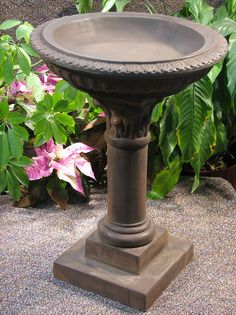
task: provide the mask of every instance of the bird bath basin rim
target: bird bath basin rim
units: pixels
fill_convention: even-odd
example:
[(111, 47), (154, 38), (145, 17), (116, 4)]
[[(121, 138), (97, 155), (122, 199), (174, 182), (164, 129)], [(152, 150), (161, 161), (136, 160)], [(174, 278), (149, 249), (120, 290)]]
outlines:
[[(223, 58), (227, 52), (227, 43), (223, 36), (217, 32), (205, 26), (195, 23), (191, 21), (169, 16), (161, 15), (154, 15), (143, 13), (94, 13), (64, 17), (59, 19), (55, 19), (40, 26), (32, 33), (31, 40), (32, 47), (39, 53), (43, 59), (61, 67), (76, 71), (100, 74), (124, 75), (153, 75), (162, 76), (165, 74), (175, 74), (199, 71), (200, 69), (209, 68), (217, 61)], [(74, 23), (83, 23), (89, 21), (96, 23), (99, 19), (105, 21), (105, 19), (114, 19), (114, 21), (121, 19), (126, 22), (129, 19), (133, 19), (133, 21), (141, 21), (145, 20), (156, 23), (166, 23), (173, 26), (192, 31), (193, 36), (195, 33), (197, 38), (204, 41), (197, 50), (186, 54), (177, 58), (165, 58), (161, 60), (151, 60), (150, 58), (146, 60), (113, 60), (98, 58), (80, 53), (72, 52), (58, 43), (55, 39), (54, 35), (56, 31)]]

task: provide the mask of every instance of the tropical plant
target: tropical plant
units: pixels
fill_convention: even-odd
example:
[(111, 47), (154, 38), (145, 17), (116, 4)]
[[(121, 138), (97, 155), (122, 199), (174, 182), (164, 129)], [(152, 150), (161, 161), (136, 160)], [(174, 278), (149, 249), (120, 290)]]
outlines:
[(220, 32), (229, 41), (229, 50), (228, 54), (224, 60), (213, 67), (209, 73), (199, 81), (192, 84), (181, 92), (175, 95), (164, 99), (161, 104), (157, 104), (153, 114), (153, 123), (151, 127), (152, 134), (153, 139), (158, 139), (156, 143), (152, 144), (152, 154), (149, 158), (150, 164), (156, 174), (152, 182), (152, 189), (148, 196), (152, 198), (162, 198), (170, 191), (171, 191), (178, 181), (183, 167), (186, 163), (190, 164), (195, 173), (194, 183), (192, 189), (192, 193), (199, 187), (200, 181), (200, 171), (209, 158), (214, 156), (216, 157), (227, 152), (235, 161), (236, 157), (236, 152), (229, 150), (236, 141), (236, 23), (235, 19), (236, 15), (236, 0), (227, 0), (222, 6), (215, 10), (203, 0), (188, 0), (183, 8), (178, 15), (179, 17), (188, 18), (200, 23), (210, 26)]
[[(128, 4), (132, 1), (130, 0), (101, 0), (102, 13), (103, 12), (107, 12), (113, 8), (115, 6), (116, 11), (118, 12), (122, 12), (126, 6)], [(93, 8), (93, 0), (76, 0), (76, 7), (79, 13), (87, 13), (92, 12)]]

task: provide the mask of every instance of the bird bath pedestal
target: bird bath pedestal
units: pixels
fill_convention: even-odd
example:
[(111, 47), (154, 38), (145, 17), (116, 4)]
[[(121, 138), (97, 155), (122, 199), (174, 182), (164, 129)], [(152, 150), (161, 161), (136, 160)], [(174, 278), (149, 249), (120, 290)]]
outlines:
[(107, 129), (105, 135), (108, 151), (108, 210), (106, 215), (99, 223), (97, 229), (73, 245), (54, 262), (54, 277), (142, 310), (147, 310), (166, 287), (191, 260), (193, 255), (193, 247), (192, 242), (169, 236), (165, 228), (154, 223), (151, 217), (146, 214), (146, 185), (148, 133), (151, 114), (155, 104), (167, 96), (178, 92), (194, 81), (198, 80), (210, 70), (212, 66), (225, 56), (227, 49), (227, 44), (224, 38), (216, 32), (208, 28), (189, 21), (167, 16), (131, 13), (93, 14), (78, 15), (57, 19), (38, 27), (33, 33), (31, 39), (32, 46), (45, 61), (51, 70), (77, 88), (87, 92), (94, 98), (96, 104), (104, 109), (106, 116)]

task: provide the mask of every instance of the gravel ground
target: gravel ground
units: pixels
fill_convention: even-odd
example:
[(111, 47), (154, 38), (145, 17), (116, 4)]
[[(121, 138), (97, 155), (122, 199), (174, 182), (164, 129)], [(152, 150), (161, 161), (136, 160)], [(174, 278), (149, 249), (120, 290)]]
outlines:
[[(99, 315), (144, 314), (133, 309), (94, 294), (53, 279), (52, 272), (53, 261), (67, 248), (94, 227), (105, 212), (105, 206), (106, 194), (92, 194), (90, 203), (76, 207), (72, 205), (65, 211), (49, 205), (45, 207), (24, 209), (14, 208), (7, 196), (1, 196), (1, 260), (1, 298), (2, 302), (0, 314), (7, 315), (79, 315)], [(235, 243), (236, 219), (236, 195), (231, 185), (222, 179), (211, 178), (202, 180), (202, 187), (192, 196), (189, 191), (191, 179), (184, 179), (168, 197), (161, 201), (148, 201), (148, 209), (155, 221), (167, 227), (171, 234), (183, 238), (191, 239), (194, 243), (195, 249), (195, 258), (163, 293), (146, 314), (153, 315), (190, 315), (231, 315), (236, 314), (236, 287), (235, 282), (236, 276)]]
[[(12, 18), (16, 18), (27, 21), (31, 22), (35, 27), (40, 24), (44, 22), (60, 16), (67, 15), (76, 14), (75, 1), (73, 0), (6, 0), (0, 0), (0, 22)], [(171, 1), (173, 0), (166, 0), (162, 1), (158, 0), (148, 0), (153, 6), (158, 13), (164, 13), (170, 14), (179, 10), (184, 4), (185, 0)], [(132, 0), (130, 4), (127, 8), (127, 11), (149, 12), (145, 6), (148, 1), (143, 0)], [(209, 0), (208, 2), (212, 5), (217, 6), (224, 2), (221, 0)], [(100, 0), (95, 0), (94, 5), (95, 11), (100, 11)], [(166, 11), (164, 7), (163, 2), (165, 3)]]

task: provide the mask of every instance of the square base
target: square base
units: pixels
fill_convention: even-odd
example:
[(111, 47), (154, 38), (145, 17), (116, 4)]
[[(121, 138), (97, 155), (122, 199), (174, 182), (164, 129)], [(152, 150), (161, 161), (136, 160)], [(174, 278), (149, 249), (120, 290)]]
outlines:
[(168, 285), (191, 260), (193, 256), (193, 244), (189, 241), (184, 241), (173, 237), (169, 237), (169, 242), (161, 252), (151, 259), (151, 260), (142, 271), (140, 275), (136, 275), (86, 257), (85, 254), (85, 237), (73, 245), (58, 258), (54, 263), (54, 275), (56, 278), (77, 286), (86, 290), (92, 291), (106, 297), (130, 306), (140, 310), (146, 311), (152, 305), (156, 299)]
[(157, 253), (161, 251), (168, 241), (168, 231), (163, 227), (157, 224), (156, 229), (156, 233), (154, 239), (147, 245), (134, 248), (130, 248), (116, 247), (108, 244), (102, 241), (99, 236), (97, 229), (86, 239), (85, 252), (86, 257), (91, 258), (114, 267), (136, 274), (139, 274), (146, 265)]

